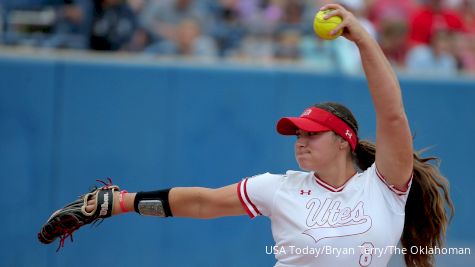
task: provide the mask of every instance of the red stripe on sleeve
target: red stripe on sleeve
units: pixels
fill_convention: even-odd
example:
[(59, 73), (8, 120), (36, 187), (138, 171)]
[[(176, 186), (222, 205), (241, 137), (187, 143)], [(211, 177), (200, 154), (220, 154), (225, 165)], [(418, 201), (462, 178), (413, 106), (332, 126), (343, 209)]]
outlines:
[[(245, 203), (241, 194), (241, 190), (240, 189), (243, 181), (240, 181), (237, 186), (237, 194), (240, 201), (245, 210), (248, 214), (250, 218), (254, 218), (255, 217), (249, 209)], [(247, 181), (247, 179), (243, 180), (246, 181)]]
[(405, 186), (405, 190), (401, 190), (397, 188), (393, 185), (388, 184), (385, 177), (379, 172), (376, 166), (375, 165), (375, 170), (377, 175), (385, 184), (389, 189), (395, 193), (400, 196), (407, 194), (407, 193), (409, 189), (409, 185), (411, 184), (413, 176), (413, 173), (412, 173), (410, 178)]
[(244, 191), (246, 199), (252, 206), (256, 212), (260, 215), (262, 215), (261, 213), (250, 199), (247, 193), (247, 180), (248, 180), (247, 178), (244, 182)]

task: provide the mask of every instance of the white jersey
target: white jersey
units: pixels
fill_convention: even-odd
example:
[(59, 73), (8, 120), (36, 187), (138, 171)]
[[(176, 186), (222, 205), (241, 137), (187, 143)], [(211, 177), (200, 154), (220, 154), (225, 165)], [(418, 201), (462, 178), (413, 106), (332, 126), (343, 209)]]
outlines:
[(335, 188), (315, 176), (313, 172), (305, 172), (289, 171), (284, 175), (276, 175), (268, 173), (242, 180), (238, 185), (238, 195), (244, 207), (251, 218), (261, 215), (271, 218), (272, 231), (276, 246), (269, 246), (265, 251), (274, 253), (277, 260), (276, 266), (343, 266), (347, 267), (356, 266), (386, 266), (392, 254), (395, 254), (397, 245), (403, 230), (405, 205), (409, 189), (405, 192), (399, 191), (386, 183), (374, 164), (362, 173), (357, 173), (347, 181), (345, 185)]

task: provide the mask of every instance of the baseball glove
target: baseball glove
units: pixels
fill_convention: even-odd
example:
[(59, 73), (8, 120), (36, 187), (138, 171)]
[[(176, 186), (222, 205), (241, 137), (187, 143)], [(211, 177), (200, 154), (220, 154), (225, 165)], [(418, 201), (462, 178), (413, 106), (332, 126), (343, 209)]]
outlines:
[[(96, 181), (103, 183), (104, 185), (100, 187), (95, 186), (90, 192), (80, 196), (77, 200), (54, 212), (43, 226), (38, 234), (38, 238), (41, 243), (48, 244), (52, 243), (59, 236), (60, 240), (57, 251), (64, 246), (64, 242), (69, 236), (72, 242), (73, 240), (72, 233), (81, 227), (87, 224), (96, 224), (99, 220), (101, 223), (103, 219), (111, 216), (113, 204), (113, 191), (120, 191), (119, 186), (113, 185), (111, 179), (107, 177), (108, 181), (107, 183), (99, 180)], [(96, 201), (94, 209), (90, 212), (86, 211), (88, 200), (95, 199)]]

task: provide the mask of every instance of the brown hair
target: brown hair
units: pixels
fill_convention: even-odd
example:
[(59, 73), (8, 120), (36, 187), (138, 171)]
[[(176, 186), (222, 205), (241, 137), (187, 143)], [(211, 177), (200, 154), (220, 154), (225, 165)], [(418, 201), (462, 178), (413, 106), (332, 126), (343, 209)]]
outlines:
[[(413, 154), (414, 161), (413, 178), (411, 187), (405, 208), (405, 218), (404, 229), (400, 240), (402, 247), (409, 251), (412, 246), (442, 247), (448, 224), (454, 214), (454, 207), (449, 194), (449, 184), (447, 180), (440, 172), (438, 166), (438, 159), (434, 157), (421, 157), (419, 151)], [(371, 166), (375, 160), (376, 146), (372, 142), (360, 140), (353, 155), (356, 164), (361, 170), (365, 170)], [(358, 124), (355, 118), (349, 109), (340, 104), (332, 102), (319, 103), (315, 107), (323, 109), (337, 116), (349, 125), (356, 134), (358, 131)], [(434, 265), (434, 256), (430, 254), (421, 254), (406, 253), (404, 256), (407, 267), (425, 267)], [(446, 211), (446, 205), (450, 210), (450, 217)]]

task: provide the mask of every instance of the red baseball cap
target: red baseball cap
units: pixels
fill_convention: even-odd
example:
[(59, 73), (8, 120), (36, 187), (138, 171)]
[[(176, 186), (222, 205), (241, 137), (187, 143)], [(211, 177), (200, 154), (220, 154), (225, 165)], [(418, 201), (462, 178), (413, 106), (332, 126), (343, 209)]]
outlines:
[(314, 107), (309, 107), (298, 117), (284, 117), (279, 120), (276, 126), (277, 132), (283, 135), (296, 135), (296, 131), (299, 129), (308, 132), (317, 132), (332, 131), (348, 141), (353, 151), (354, 151), (358, 142), (358, 138), (355, 132), (341, 119), (328, 111)]

